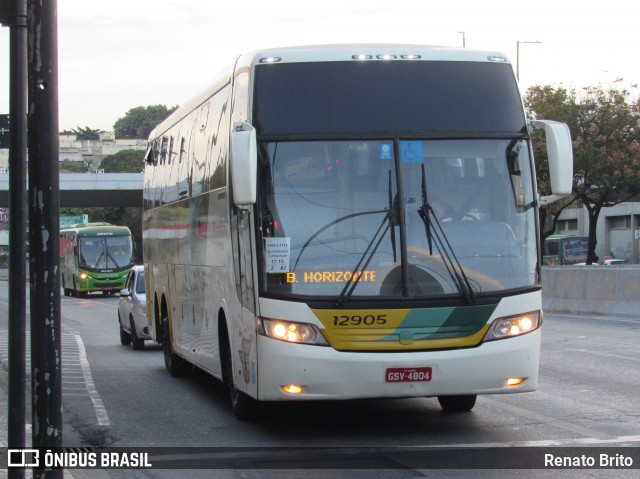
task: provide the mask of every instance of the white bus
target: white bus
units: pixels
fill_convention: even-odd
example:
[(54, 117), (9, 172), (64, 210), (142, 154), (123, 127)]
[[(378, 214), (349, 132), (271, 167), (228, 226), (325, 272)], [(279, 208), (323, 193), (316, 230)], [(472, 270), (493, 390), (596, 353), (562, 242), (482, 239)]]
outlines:
[[(500, 53), (406, 45), (344, 45), (273, 49), (241, 55), (206, 91), (173, 113), (150, 134), (145, 170), (143, 237), (150, 331), (164, 346), (165, 365), (174, 376), (195, 365), (223, 381), (230, 388), (233, 411), (241, 419), (253, 418), (261, 401), (330, 400), (365, 398), (437, 397), (444, 411), (471, 410), (478, 394), (515, 393), (537, 388), (542, 317), (537, 205), (571, 193), (572, 155), (568, 127), (552, 121), (527, 122), (511, 63)], [(538, 198), (530, 137), (531, 125), (545, 129), (553, 197)]]

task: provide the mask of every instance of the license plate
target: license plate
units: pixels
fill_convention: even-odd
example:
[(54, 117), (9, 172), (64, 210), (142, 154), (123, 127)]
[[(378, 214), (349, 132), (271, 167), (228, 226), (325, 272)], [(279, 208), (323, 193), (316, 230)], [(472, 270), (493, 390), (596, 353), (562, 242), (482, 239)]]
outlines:
[(385, 381), (388, 382), (427, 382), (432, 380), (432, 367), (418, 367), (416, 368), (386, 368)]

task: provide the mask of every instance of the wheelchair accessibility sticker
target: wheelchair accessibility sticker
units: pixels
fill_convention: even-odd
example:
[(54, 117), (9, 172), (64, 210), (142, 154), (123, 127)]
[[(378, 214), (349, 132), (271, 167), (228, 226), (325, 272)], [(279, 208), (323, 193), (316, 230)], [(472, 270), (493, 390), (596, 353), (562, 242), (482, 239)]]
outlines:
[(401, 141), (400, 143), (401, 161), (408, 163), (423, 163), (423, 151), (422, 142), (418, 141)]

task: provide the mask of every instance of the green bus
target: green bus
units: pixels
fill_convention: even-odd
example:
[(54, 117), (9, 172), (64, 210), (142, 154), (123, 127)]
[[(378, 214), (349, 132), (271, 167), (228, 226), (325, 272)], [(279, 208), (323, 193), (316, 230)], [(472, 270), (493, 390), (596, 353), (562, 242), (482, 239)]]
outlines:
[(108, 223), (75, 224), (71, 228), (60, 230), (60, 260), (61, 282), (65, 296), (83, 296), (91, 292), (102, 292), (105, 296), (119, 291), (124, 288), (126, 277), (134, 261), (132, 236), (129, 228), (121, 226), (114, 226)]
[(588, 238), (570, 235), (552, 235), (545, 240), (543, 251), (542, 264), (550, 266), (579, 264), (578, 263), (586, 263), (588, 248)]

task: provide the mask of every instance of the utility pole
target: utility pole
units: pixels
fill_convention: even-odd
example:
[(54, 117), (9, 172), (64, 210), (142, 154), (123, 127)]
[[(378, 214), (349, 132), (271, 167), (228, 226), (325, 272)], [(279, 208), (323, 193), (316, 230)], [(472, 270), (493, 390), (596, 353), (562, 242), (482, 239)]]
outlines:
[[(10, 213), (9, 226), (9, 304), (8, 331), (9, 335), (8, 348), (9, 361), (8, 408), (8, 448), (21, 449), (25, 447), (26, 388), (26, 248), (27, 212), (26, 175), (27, 143), (27, 11), (26, 0), (3, 0), (0, 6), (0, 24), (10, 27), (10, 80), (9, 175), (9, 209)], [(13, 468), (8, 470), (9, 479), (24, 479), (24, 469)]]
[(459, 31), (458, 34), (459, 32), (462, 36), (462, 47), (465, 48), (466, 48), (466, 32), (464, 31)]
[(519, 76), (520, 68), (520, 45), (523, 44), (539, 44), (543, 42), (537, 41), (517, 41), (516, 62), (516, 78), (519, 83), (520, 79), (520, 74)]
[[(28, 100), (29, 191), (28, 204), (29, 211), (31, 349), (32, 433), (33, 448), (43, 448), (62, 447), (62, 409), (61, 376), (62, 372), (59, 255), (59, 174), (57, 35), (57, 0), (28, 0), (27, 19), (29, 35), (28, 54)], [(62, 478), (62, 469), (42, 469), (34, 469), (34, 477)]]

